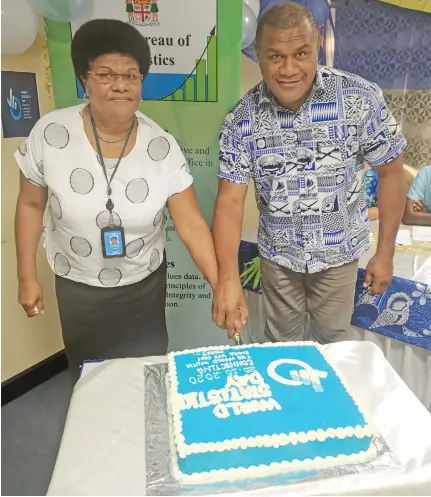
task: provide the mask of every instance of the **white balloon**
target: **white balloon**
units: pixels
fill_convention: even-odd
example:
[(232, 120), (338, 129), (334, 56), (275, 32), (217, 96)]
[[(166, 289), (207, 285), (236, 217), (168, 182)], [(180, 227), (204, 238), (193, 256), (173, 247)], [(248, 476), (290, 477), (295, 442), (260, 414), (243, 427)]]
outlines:
[(25, 0), (3, 0), (1, 7), (1, 54), (21, 54), (28, 50), (34, 42), (38, 33), (39, 24), (37, 15), (32, 10)]
[(34, 12), (42, 15), (48, 19), (59, 22), (68, 22), (82, 19), (86, 20), (90, 18), (93, 10), (93, 0), (28, 0), (29, 3)]
[(257, 19), (258, 15), (259, 17), (260, 9), (260, 0), (243, 0), (244, 4), (251, 8)]
[(247, 5), (243, 2), (243, 10), (242, 33), (242, 48), (246, 48), (252, 43), (256, 36), (257, 24), (257, 19), (252, 9)]

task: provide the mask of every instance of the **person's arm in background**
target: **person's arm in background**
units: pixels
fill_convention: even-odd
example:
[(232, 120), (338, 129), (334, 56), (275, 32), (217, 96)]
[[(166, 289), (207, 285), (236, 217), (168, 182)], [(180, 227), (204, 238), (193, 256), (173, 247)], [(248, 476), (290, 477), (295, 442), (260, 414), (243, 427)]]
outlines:
[(194, 186), (190, 186), (183, 191), (170, 197), (168, 201), (168, 209), (178, 235), (183, 244), (185, 245), (197, 267), (210, 285), (214, 292), (217, 282), (217, 266), (212, 236), (208, 226), (201, 213), (193, 187)]
[[(393, 258), (395, 250), (395, 242), (404, 209), (405, 189), (403, 161), (401, 155), (406, 145), (406, 141), (402, 135), (397, 124), (384, 100), (382, 92), (376, 85), (371, 85), (368, 105), (369, 110), (363, 124), (361, 147), (366, 161), (378, 175), (379, 238), (376, 252), (367, 265), (364, 286), (371, 289), (372, 294), (382, 294), (391, 283), (393, 275)], [(385, 151), (379, 154), (379, 150)]]
[(431, 185), (427, 185), (427, 181), (431, 181), (431, 166), (428, 166), (421, 169), (414, 180), (408, 192), (406, 202), (403, 219), (403, 223), (407, 225), (414, 225), (431, 226), (431, 214), (424, 200), (426, 196), (427, 188), (431, 191)]
[(427, 226), (431, 226), (431, 213), (427, 211), (427, 208), (424, 203), (422, 207), (423, 210), (415, 210), (414, 206), (416, 202), (407, 197), (404, 213), (403, 219), (402, 220), (403, 224), (408, 225)]
[(378, 207), (372, 207), (368, 208), (368, 217), (370, 221), (375, 221), (379, 219), (379, 212)]
[(215, 209), (213, 225), (213, 232), (218, 268), (219, 280), (213, 301), (213, 321), (219, 326), (227, 329), (228, 336), (232, 338), (236, 333), (240, 334), (248, 316), (243, 290), (239, 276), (238, 255), (241, 236), (245, 200), (251, 176), (251, 160), (243, 143), (241, 133), (241, 126), (235, 122), (235, 116), (233, 112), (226, 119), (222, 127), (220, 135), (220, 143), (219, 186)]
[(43, 294), (42, 289), (37, 277), (36, 260), (37, 251), (43, 227), (43, 217), (47, 201), (47, 188), (33, 185), (20, 172), (20, 189), (17, 201), (15, 220), (15, 231), (17, 266), (17, 274), (19, 286), (19, 294), (18, 298), (19, 302), (29, 317), (33, 317), (38, 314), (35, 310), (36, 307), (39, 312), (44, 313)]

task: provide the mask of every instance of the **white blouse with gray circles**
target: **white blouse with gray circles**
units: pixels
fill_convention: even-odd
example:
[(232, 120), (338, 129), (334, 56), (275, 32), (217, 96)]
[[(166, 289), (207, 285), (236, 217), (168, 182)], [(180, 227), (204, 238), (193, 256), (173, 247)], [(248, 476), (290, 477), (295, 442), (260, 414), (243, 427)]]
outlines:
[[(15, 157), (25, 177), (35, 185), (48, 188), (48, 203), (44, 218), (44, 244), (50, 266), (57, 275), (92, 286), (109, 287), (129, 285), (143, 280), (158, 268), (162, 262), (166, 239), (164, 208), (169, 197), (186, 189), (194, 182), (190, 170), (182, 152), (175, 139), (144, 114), (137, 112), (138, 128), (136, 143), (133, 149), (122, 161), (111, 185), (114, 205), (113, 217), (115, 225), (124, 227), (126, 246), (125, 258), (103, 259), (100, 230), (109, 225), (109, 213), (106, 209), (107, 185), (97, 152), (92, 147), (85, 133), (82, 114), (85, 104), (55, 111), (43, 116), (36, 124), (27, 140), (18, 148)], [(104, 159), (108, 172), (116, 166), (117, 159)]]

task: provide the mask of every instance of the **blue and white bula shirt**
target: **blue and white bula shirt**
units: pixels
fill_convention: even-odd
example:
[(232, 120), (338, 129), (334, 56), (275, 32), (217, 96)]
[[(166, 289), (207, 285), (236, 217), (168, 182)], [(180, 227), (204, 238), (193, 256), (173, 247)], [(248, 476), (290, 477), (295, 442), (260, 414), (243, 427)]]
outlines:
[(311, 95), (296, 113), (279, 106), (263, 82), (247, 93), (226, 117), (220, 136), (220, 165), (219, 178), (235, 183), (245, 185), (254, 180), (257, 204), (260, 212), (259, 249), (262, 256), (297, 272), (313, 273), (356, 260), (369, 245), (369, 225), (364, 189), (365, 162), (373, 169), (386, 164), (401, 154), (407, 144), (389, 110), (379, 87), (357, 76), (324, 66), (319, 66)]

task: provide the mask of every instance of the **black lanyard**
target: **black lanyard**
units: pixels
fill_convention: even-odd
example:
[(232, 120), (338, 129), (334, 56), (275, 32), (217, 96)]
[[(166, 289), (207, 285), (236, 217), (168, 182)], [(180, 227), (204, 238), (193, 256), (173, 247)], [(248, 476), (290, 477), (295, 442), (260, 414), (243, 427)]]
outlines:
[(111, 184), (114, 177), (124, 156), (124, 154), (134, 127), (134, 121), (128, 132), (123, 148), (116, 164), (110, 178), (108, 178), (107, 170), (105, 164), (97, 131), (93, 116), (90, 109), (89, 111), (90, 120), (96, 143), (101, 165), (106, 179), (107, 185), (107, 193), (108, 199), (106, 204), (106, 208), (110, 214), (110, 225), (113, 225), (113, 217), (112, 213), (114, 208), (114, 204), (111, 198), (112, 192)]

